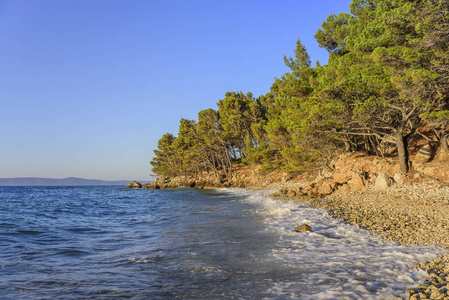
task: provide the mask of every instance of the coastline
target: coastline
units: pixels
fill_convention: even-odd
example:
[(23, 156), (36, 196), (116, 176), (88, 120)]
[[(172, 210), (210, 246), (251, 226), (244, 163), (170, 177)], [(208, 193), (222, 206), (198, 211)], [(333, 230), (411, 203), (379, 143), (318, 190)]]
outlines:
[[(434, 244), (449, 251), (449, 187), (445, 180), (449, 175), (447, 164), (443, 159), (426, 163), (415, 162), (413, 171), (405, 176), (400, 174), (396, 163), (393, 159), (368, 156), (360, 153), (352, 153), (340, 157), (334, 164), (334, 171), (330, 173), (310, 172), (295, 176), (279, 171), (268, 173), (260, 171), (257, 166), (237, 167), (232, 179), (218, 181), (210, 174), (200, 178), (185, 176), (174, 178), (158, 178), (155, 183), (145, 184), (139, 188), (175, 188), (181, 186), (189, 186), (197, 188), (238, 187), (253, 190), (272, 190), (279, 191), (272, 195), (283, 199), (302, 202), (313, 207), (325, 209), (334, 217), (369, 231), (387, 241), (393, 241), (405, 245), (427, 245)], [(407, 290), (407, 299), (449, 299), (449, 252), (430, 262), (421, 262), (416, 267), (426, 270), (430, 276), (415, 287)], [(377, 188), (377, 179), (382, 172), (388, 180), (383, 188)]]
[[(258, 185), (248, 185), (243, 188), (250, 190), (271, 190), (278, 191), (271, 196), (284, 200), (300, 202), (316, 208), (326, 209), (333, 217), (355, 225), (376, 235), (387, 241), (397, 242), (403, 245), (437, 245), (449, 251), (449, 187), (425, 184), (415, 182), (407, 184), (394, 184), (387, 189), (378, 191), (371, 185), (367, 185), (364, 189), (348, 191), (341, 193), (334, 193), (320, 197), (312, 197), (296, 191), (302, 190), (312, 183), (305, 181), (288, 180), (284, 182), (275, 181), (268, 184)], [(416, 267), (426, 270), (429, 276), (418, 285), (407, 290), (407, 299), (413, 300), (418, 299), (449, 299), (449, 252), (430, 262), (420, 262)]]
[[(304, 203), (312, 207), (325, 209), (334, 217), (369, 231), (387, 241), (393, 241), (405, 245), (437, 245), (449, 251), (449, 187), (437, 187), (429, 188), (425, 185), (415, 184), (411, 185), (401, 184), (396, 184), (384, 191), (376, 191), (373, 186), (369, 186), (362, 190), (329, 195), (316, 198), (305, 196), (296, 196), (289, 192), (295, 188), (296, 184), (285, 184), (278, 183), (263, 187), (253, 187), (249, 189), (275, 189), (280, 191), (272, 195), (282, 199)], [(420, 262), (416, 267), (426, 270), (429, 275), (421, 284), (407, 291), (407, 299), (449, 299), (449, 252), (430, 262)]]

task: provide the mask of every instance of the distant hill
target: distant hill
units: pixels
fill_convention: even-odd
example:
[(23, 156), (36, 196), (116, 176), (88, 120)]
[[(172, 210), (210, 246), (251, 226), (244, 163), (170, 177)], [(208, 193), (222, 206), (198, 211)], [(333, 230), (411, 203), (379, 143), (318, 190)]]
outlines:
[(73, 177), (58, 179), (48, 178), (26, 177), (22, 177), (20, 178), (0, 178), (0, 186), (105, 186), (116, 185), (123, 186), (127, 185), (131, 181), (109, 181), (89, 179), (77, 178)]

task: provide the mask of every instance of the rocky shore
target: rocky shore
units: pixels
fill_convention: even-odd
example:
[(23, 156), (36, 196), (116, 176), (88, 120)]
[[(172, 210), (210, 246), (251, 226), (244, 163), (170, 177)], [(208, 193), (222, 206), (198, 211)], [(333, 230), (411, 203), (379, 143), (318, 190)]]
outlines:
[[(174, 178), (158, 178), (156, 182), (147, 184), (131, 183), (128, 188), (144, 188), (161, 189), (185, 186), (200, 188), (227, 187), (243, 187), (253, 189), (267, 189), (280, 191), (274, 195), (302, 202), (314, 207), (326, 209), (335, 217), (370, 231), (388, 241), (395, 241), (405, 245), (423, 245), (436, 244), (449, 251), (449, 185), (446, 181), (449, 177), (448, 158), (439, 153), (434, 157), (439, 158), (432, 161), (416, 155), (411, 172), (406, 175), (400, 174), (395, 160), (370, 156), (360, 153), (350, 153), (341, 157), (333, 163), (334, 172), (306, 172), (295, 177), (289, 174), (277, 171), (268, 174), (261, 172), (255, 167), (237, 167), (232, 179), (222, 178), (218, 180), (211, 175), (198, 179), (186, 176)], [(449, 253), (429, 262), (423, 262), (416, 266), (427, 270), (429, 277), (418, 286), (408, 290), (408, 299), (449, 299)]]
[[(295, 201), (299, 201), (315, 207), (326, 209), (335, 217), (370, 231), (388, 241), (396, 241), (404, 245), (422, 245), (435, 244), (449, 250), (449, 188), (428, 189), (419, 185), (396, 185), (385, 191), (375, 191), (373, 186), (360, 191), (354, 191), (344, 194), (331, 195), (322, 198), (294, 197)], [(449, 299), (449, 255), (446, 254), (431, 262), (423, 262), (416, 266), (428, 270), (429, 276), (419, 287), (408, 290), (409, 299)], [(284, 197), (293, 198), (285, 192)]]
[[(365, 157), (355, 154), (340, 158), (335, 164), (335, 170), (330, 174), (325, 174), (310, 182), (302, 182), (286, 184), (275, 195), (308, 204), (313, 207), (325, 209), (333, 216), (372, 232), (387, 241), (395, 241), (405, 245), (437, 245), (449, 251), (449, 186), (445, 180), (448, 176), (447, 163), (444, 159), (430, 163), (415, 162), (415, 168), (407, 175), (399, 174), (394, 162), (373, 157)], [(415, 267), (427, 270), (429, 277), (416, 287), (407, 290), (407, 299), (413, 300), (420, 299), (444, 299), (449, 300), (449, 254), (445, 254), (430, 262), (422, 262)]]

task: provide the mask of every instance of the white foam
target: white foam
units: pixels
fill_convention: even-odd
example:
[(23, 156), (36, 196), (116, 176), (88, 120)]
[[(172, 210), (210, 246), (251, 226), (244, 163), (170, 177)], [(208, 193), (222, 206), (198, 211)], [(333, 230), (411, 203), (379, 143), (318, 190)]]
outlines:
[[(267, 230), (271, 231), (279, 236), (279, 242), (272, 248), (271, 259), (274, 264), (287, 264), (297, 276), (297, 282), (283, 281), (276, 282), (268, 292), (275, 294), (282, 298), (321, 299), (387, 299), (392, 296), (399, 297), (404, 297), (406, 289), (418, 284), (420, 279), (426, 276), (425, 271), (410, 267), (421, 261), (428, 261), (446, 252), (442, 248), (435, 246), (412, 246), (406, 247), (392, 242), (388, 243), (373, 235), (368, 232), (333, 218), (324, 210), (311, 208), (292, 201), (281, 201), (269, 197), (270, 191), (250, 192), (252, 194), (244, 200), (254, 204), (257, 213), (264, 217)], [(299, 233), (294, 232), (294, 228), (305, 223), (312, 227), (314, 232)], [(304, 294), (305, 285), (308, 292)]]

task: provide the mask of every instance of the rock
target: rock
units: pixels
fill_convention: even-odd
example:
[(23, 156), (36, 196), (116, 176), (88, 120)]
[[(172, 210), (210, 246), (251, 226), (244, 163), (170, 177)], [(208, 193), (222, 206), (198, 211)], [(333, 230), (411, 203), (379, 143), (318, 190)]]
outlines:
[(312, 228), (308, 225), (307, 224), (303, 224), (303, 225), (297, 227), (294, 231), (299, 232), (305, 232), (310, 231), (308, 232), (313, 232)]
[(298, 194), (299, 190), (300, 189), (295, 188), (291, 188), (287, 190), (287, 194), (293, 197), (294, 197)]
[(429, 285), (425, 291), (425, 293), (431, 293), (439, 291), (438, 289), (439, 288), (433, 285), (430, 285), (430, 287)]
[(350, 184), (351, 190), (355, 191), (364, 189), (365, 187), (364, 179), (363, 179), (361, 175), (357, 173), (353, 173), (352, 176)]
[(399, 184), (403, 184), (405, 181), (406, 176), (404, 174), (400, 173), (396, 173), (393, 178), (396, 183)]
[(352, 172), (348, 171), (346, 172), (339, 172), (335, 174), (334, 173), (333, 181), (338, 184), (344, 184), (349, 181), (352, 177)]
[(416, 173), (413, 175), (413, 179), (415, 180), (419, 180), (422, 179), (422, 175), (420, 173)]
[(441, 300), (445, 298), (445, 294), (437, 290), (435, 291), (433, 291), (430, 296), (430, 299)]
[(423, 163), (428, 162), (432, 159), (435, 153), (433, 147), (432, 148), (430, 144), (428, 144), (420, 148), (414, 159), (414, 162), (419, 162)]
[(142, 188), (142, 184), (136, 181), (134, 181), (130, 182), (127, 186), (124, 187), (127, 188), (138, 189)]
[(338, 169), (343, 169), (345, 167), (346, 163), (345, 159), (340, 159), (342, 158), (338, 159), (336, 163), (335, 164), (335, 168)]
[(384, 172), (380, 172), (377, 176), (375, 183), (374, 189), (377, 191), (380, 191), (387, 190), (393, 183), (392, 179), (385, 173)]
[(408, 289), (406, 290), (406, 294), (410, 295), (408, 296), (414, 295), (418, 293), (418, 289), (416, 288), (411, 288), (413, 289)]
[(318, 188), (318, 194), (321, 196), (325, 196), (330, 194), (333, 192), (335, 184), (334, 185), (331, 181), (325, 180)]
[(439, 151), (438, 159), (440, 162), (444, 162), (448, 160), (449, 158), (449, 153), (445, 153), (447, 152), (442, 148), (444, 147), (440, 147), (441, 149)]
[(157, 189), (158, 187), (155, 182), (152, 182), (148, 183), (142, 184), (142, 188), (145, 189)]
[(339, 194), (345, 194), (350, 192), (351, 190), (350, 185), (348, 184), (345, 184), (338, 186), (336, 190), (335, 192), (334, 190), (334, 193)]

